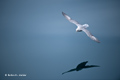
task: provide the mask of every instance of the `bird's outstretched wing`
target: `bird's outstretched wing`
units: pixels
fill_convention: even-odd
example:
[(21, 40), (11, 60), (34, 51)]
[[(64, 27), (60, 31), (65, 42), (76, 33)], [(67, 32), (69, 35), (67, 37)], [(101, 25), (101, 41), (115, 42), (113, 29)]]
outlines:
[(83, 68), (88, 68), (97, 67), (101, 67), (97, 65), (88, 65)]
[(76, 70), (76, 68), (75, 68), (73, 69), (72, 69), (68, 71), (62, 73), (62, 75), (66, 73), (71, 72)]
[(79, 69), (84, 67), (88, 62), (89, 61), (84, 61), (86, 62), (83, 62), (77, 65), (76, 69)]
[(82, 31), (84, 31), (87, 35), (89, 37), (93, 40), (99, 43), (100, 43), (100, 41), (90, 33), (87, 29), (83, 28)]
[(76, 21), (69, 17), (66, 13), (62, 12), (63, 15), (67, 20), (76, 25), (76, 26), (80, 25), (82, 24), (80, 24)]

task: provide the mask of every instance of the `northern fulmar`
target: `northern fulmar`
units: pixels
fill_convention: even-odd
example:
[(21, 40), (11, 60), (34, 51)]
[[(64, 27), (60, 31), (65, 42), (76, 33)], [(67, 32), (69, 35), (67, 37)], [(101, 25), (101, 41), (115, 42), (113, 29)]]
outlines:
[(77, 32), (79, 32), (84, 31), (87, 35), (89, 37), (93, 40), (99, 43), (101, 42), (89, 32), (86, 28), (90, 26), (87, 24), (80, 25), (82, 24), (80, 24), (76, 21), (69, 17), (66, 13), (62, 12), (63, 16), (69, 21), (77, 26), (76, 31)]

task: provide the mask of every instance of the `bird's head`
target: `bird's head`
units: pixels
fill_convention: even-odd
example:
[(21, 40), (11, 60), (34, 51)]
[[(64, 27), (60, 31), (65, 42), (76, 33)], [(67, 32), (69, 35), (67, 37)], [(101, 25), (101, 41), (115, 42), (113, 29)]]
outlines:
[(84, 27), (86, 28), (90, 26), (87, 24), (83, 24), (83, 28)]

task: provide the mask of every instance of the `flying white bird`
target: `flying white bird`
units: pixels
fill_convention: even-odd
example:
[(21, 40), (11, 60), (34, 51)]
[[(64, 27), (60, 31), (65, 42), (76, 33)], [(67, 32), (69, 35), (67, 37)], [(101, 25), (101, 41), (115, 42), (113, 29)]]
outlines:
[(99, 43), (101, 42), (89, 32), (86, 28), (90, 26), (87, 24), (80, 25), (82, 24), (80, 24), (76, 21), (71, 19), (66, 13), (62, 12), (63, 16), (69, 21), (77, 26), (76, 31), (77, 32), (79, 32), (84, 31), (87, 35), (89, 37), (93, 40)]

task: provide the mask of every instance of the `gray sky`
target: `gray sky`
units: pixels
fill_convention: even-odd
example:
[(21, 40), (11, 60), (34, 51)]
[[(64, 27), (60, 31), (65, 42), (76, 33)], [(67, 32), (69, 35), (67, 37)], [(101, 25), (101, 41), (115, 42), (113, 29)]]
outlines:
[[(120, 65), (119, 61), (120, 55), (120, 28), (119, 24), (120, 18), (120, 1), (118, 0), (49, 0), (51, 1), (45, 0), (1, 0), (0, 3), (0, 38), (0, 64), (1, 62), (0, 75), (1, 79), (6, 80), (14, 80), (12, 79), (19, 80), (34, 80), (32, 79), (39, 80), (74, 80), (83, 80), (85, 79), (94, 80), (98, 79), (103, 80), (109, 79), (110, 80), (116, 80), (120, 79), (120, 68), (119, 70)], [(83, 32), (75, 32), (76, 26), (65, 19), (62, 14), (62, 11), (69, 15), (73, 19), (77, 21), (81, 24), (87, 23), (90, 27), (87, 28), (91, 33), (101, 41), (101, 43), (97, 43), (92, 40)], [(87, 65), (98, 65), (101, 67), (86, 69), (84, 69), (78, 72), (73, 72), (62, 75), (61, 76), (62, 72), (69, 70), (76, 67), (80, 63), (84, 61), (88, 61)], [(5, 77), (4, 74), (27, 74), (27, 77)]]

